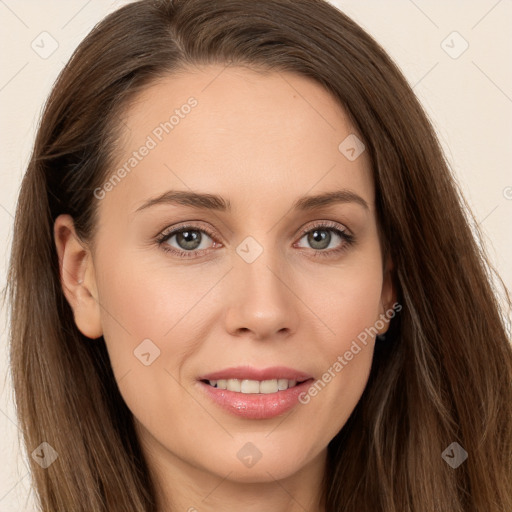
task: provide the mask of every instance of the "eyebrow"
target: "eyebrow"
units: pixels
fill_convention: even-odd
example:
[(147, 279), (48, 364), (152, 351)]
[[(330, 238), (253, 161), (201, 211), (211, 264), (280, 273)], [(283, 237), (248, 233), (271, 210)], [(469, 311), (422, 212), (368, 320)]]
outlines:
[[(176, 204), (201, 209), (229, 212), (231, 211), (231, 204), (229, 200), (214, 194), (170, 190), (154, 198), (147, 200), (134, 212), (138, 212), (156, 205), (167, 204)], [(369, 211), (368, 203), (361, 197), (352, 191), (345, 189), (329, 192), (311, 196), (303, 196), (297, 199), (293, 204), (291, 209), (302, 211), (308, 211), (338, 203), (354, 203), (358, 204)]]

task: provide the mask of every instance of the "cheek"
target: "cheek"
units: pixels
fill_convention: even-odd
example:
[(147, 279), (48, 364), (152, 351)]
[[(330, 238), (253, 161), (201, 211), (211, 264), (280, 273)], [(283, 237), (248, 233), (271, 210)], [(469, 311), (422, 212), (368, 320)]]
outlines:
[(380, 272), (367, 268), (359, 274), (355, 272), (346, 275), (340, 280), (339, 289), (332, 295), (328, 305), (336, 337), (341, 340), (354, 339), (366, 328), (373, 326), (379, 316), (382, 285), (382, 277)]
[[(125, 254), (119, 253), (115, 259), (116, 263), (115, 267), (101, 273), (99, 280), (99, 293), (102, 305), (102, 320), (106, 336), (117, 343), (117, 340), (129, 338), (131, 344), (139, 343), (146, 338), (161, 340), (169, 337), (176, 326), (197, 316), (195, 309), (209, 289), (219, 280), (207, 268), (190, 270), (185, 267), (172, 267), (160, 256), (157, 262), (143, 254), (131, 253), (127, 250)], [(100, 261), (99, 268), (108, 268), (108, 266), (102, 266)]]
[[(171, 264), (160, 254), (155, 256), (118, 249), (122, 245), (111, 242), (98, 262), (98, 289), (104, 333), (113, 366), (125, 371), (134, 364), (134, 352), (143, 340), (150, 339), (164, 354), (167, 366), (176, 367), (187, 353), (194, 351), (199, 340), (206, 335), (203, 326), (222, 317), (223, 304), (228, 304), (236, 283), (229, 283), (229, 277), (222, 279), (232, 264), (226, 259), (225, 264), (203, 265)], [(337, 266), (322, 265), (305, 267), (290, 265), (286, 277), (298, 299), (295, 306), (300, 317), (300, 329), (305, 329), (314, 337), (317, 350), (326, 365), (330, 365), (338, 356), (350, 349), (351, 342), (378, 319), (382, 281), (382, 270), (380, 266), (378, 246), (371, 245), (349, 255), (344, 263)], [(303, 337), (298, 331), (297, 341)]]
[[(210, 268), (197, 266), (195, 270), (185, 267), (166, 265), (165, 258), (149, 258), (145, 255), (122, 251), (114, 252), (114, 247), (110, 246), (111, 251), (105, 250), (104, 255), (108, 254), (108, 259), (98, 259), (98, 269), (97, 278), (104, 337), (115, 377), (124, 400), (140, 421), (148, 427), (162, 421), (166, 415), (170, 422), (174, 412), (186, 406), (181, 386), (183, 365), (208, 335), (207, 328), (203, 327), (203, 320), (212, 315), (212, 309), (222, 303), (216, 300), (214, 305), (207, 295), (227, 270), (219, 268), (213, 273)], [(111, 265), (110, 261), (116, 261), (115, 267)]]
[(312, 310), (314, 307), (329, 328), (328, 335), (317, 338), (317, 351), (322, 354), (322, 367), (316, 381), (302, 400), (304, 407), (318, 419), (315, 424), (319, 426), (318, 436), (325, 442), (335, 436), (345, 423), (357, 404), (366, 386), (371, 367), (374, 349), (375, 325), (379, 318), (382, 287), (382, 271), (378, 257), (365, 258), (339, 271), (336, 276), (331, 275), (329, 283), (336, 282), (336, 287), (330, 286), (329, 291), (323, 294), (317, 292), (309, 295)]
[[(115, 243), (104, 252), (108, 259), (99, 260), (98, 286), (105, 339), (114, 373), (125, 402), (139, 420), (151, 431), (160, 425), (175, 422), (175, 413), (187, 407), (187, 395), (179, 387), (186, 382), (187, 360), (201, 354), (201, 342), (212, 338), (210, 329), (217, 329), (223, 339), (227, 337), (220, 320), (236, 283), (230, 282), (230, 275), (221, 280), (232, 264), (226, 259), (225, 265), (195, 265), (193, 270), (186, 264), (171, 264), (161, 256), (155, 257), (114, 249)], [(319, 380), (316, 392), (312, 390), (310, 408), (319, 419), (318, 425), (329, 426), (319, 437), (334, 436), (347, 419), (363, 392), (371, 365), (373, 343), (354, 345), (355, 340), (378, 320), (382, 278), (378, 247), (349, 256), (343, 266), (309, 265), (309, 273), (299, 266), (290, 265), (287, 272), (290, 287), (301, 300), (294, 301), (301, 321), (296, 334), (297, 348), (307, 359), (315, 361)]]
[(171, 424), (176, 421), (176, 412), (186, 407), (186, 396), (180, 390), (180, 367), (188, 352), (192, 337), (176, 335), (186, 329), (187, 311), (197, 292), (191, 292), (185, 301), (180, 295), (181, 287), (163, 279), (160, 274), (136, 267), (132, 259), (129, 272), (124, 274), (122, 265), (103, 279), (101, 296), (104, 302), (102, 317), (104, 337), (115, 378), (124, 401), (136, 418), (150, 431), (158, 431), (159, 426)]
[(383, 282), (382, 270), (377, 246), (373, 251), (354, 253), (341, 268), (328, 269), (314, 279), (309, 279), (302, 293), (307, 299), (309, 305), (325, 323), (328, 328), (328, 334), (325, 338), (324, 353), (332, 355), (348, 349), (351, 340), (355, 339), (367, 328), (373, 326), (378, 319), (381, 309), (381, 298)]

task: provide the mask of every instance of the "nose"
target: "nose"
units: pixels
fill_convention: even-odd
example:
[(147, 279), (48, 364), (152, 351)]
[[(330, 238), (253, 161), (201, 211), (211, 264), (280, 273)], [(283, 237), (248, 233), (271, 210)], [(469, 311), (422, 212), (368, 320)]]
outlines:
[(291, 267), (284, 262), (269, 258), (265, 252), (255, 262), (248, 263), (240, 259), (236, 263), (230, 275), (230, 296), (227, 301), (227, 309), (225, 317), (226, 330), (232, 335), (239, 337), (243, 336), (254, 339), (261, 340), (283, 339), (296, 332), (299, 324), (299, 313), (297, 309), (300, 303), (294, 292), (294, 279), (291, 272)]

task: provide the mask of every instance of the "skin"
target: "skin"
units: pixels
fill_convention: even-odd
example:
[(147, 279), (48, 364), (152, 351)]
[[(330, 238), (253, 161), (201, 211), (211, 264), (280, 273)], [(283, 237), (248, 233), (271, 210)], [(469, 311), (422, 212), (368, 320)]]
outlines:
[[(138, 435), (158, 486), (160, 510), (279, 512), (325, 510), (318, 497), (328, 443), (344, 425), (361, 396), (369, 377), (374, 338), (310, 402), (274, 419), (247, 420), (223, 411), (200, 391), (197, 377), (231, 366), (248, 365), (259, 368), (282, 365), (304, 371), (318, 379), (346, 352), (359, 334), (379, 320), (395, 301), (390, 260), (383, 262), (376, 221), (374, 186), (367, 152), (350, 162), (337, 148), (354, 130), (341, 106), (316, 81), (291, 73), (259, 73), (245, 68), (208, 65), (162, 79), (142, 92), (127, 110), (123, 119), (126, 127), (118, 152), (117, 166), (121, 166), (158, 125), (192, 96), (199, 102), (128, 175), (99, 201), (99, 224), (93, 247), (77, 241), (71, 217), (62, 214), (55, 223), (55, 240), (61, 264), (62, 284), (81, 333), (92, 339), (104, 336), (120, 392), (134, 416)], [(154, 239), (161, 231), (187, 221), (213, 230), (215, 240), (204, 233), (197, 258), (181, 258), (165, 251)], [(232, 212), (213, 211), (173, 204), (160, 204), (135, 212), (144, 202), (172, 189), (221, 195), (232, 204)], [(355, 202), (337, 203), (304, 213), (290, 209), (297, 198), (347, 188), (367, 201), (368, 210)], [(336, 255), (332, 250), (346, 243), (332, 231), (329, 246), (314, 245), (303, 232), (313, 230), (315, 221), (330, 221), (357, 237), (355, 243)], [(254, 262), (248, 263), (235, 250), (248, 235), (254, 238), (264, 250)], [(148, 367), (133, 355), (143, 339), (151, 339), (161, 353)], [(245, 467), (236, 454), (249, 441), (263, 454), (253, 467)], [(163, 243), (185, 253), (187, 247), (175, 236)], [(330, 251), (330, 257), (314, 257), (315, 253)]]

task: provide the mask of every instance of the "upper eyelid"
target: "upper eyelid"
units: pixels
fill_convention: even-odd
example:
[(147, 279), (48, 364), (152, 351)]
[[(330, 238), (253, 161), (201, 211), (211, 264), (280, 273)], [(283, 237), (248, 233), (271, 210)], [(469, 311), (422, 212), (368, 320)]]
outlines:
[[(186, 222), (181, 226), (164, 229), (157, 238), (163, 241), (168, 240), (180, 232), (188, 229), (203, 232), (219, 244), (218, 237), (216, 235), (215, 230), (207, 228), (198, 224), (193, 224), (199, 221), (189, 221), (191, 222)], [(301, 238), (311, 231), (320, 227), (321, 227), (327, 230), (337, 231), (350, 236), (351, 232), (348, 228), (334, 221), (322, 220), (316, 220), (310, 225), (306, 225), (306, 227), (301, 229), (294, 237), (298, 236)]]
[[(302, 228), (300, 235), (295, 235), (294, 240), (293, 247), (297, 247), (297, 243), (308, 233), (320, 227), (328, 231), (333, 231), (344, 241), (339, 247), (325, 251), (312, 249), (312, 256), (317, 257), (333, 257), (342, 253), (355, 243), (356, 237), (349, 228), (346, 228), (344, 224), (340, 225), (337, 221), (315, 220), (313, 225)], [(222, 240), (219, 244), (218, 238), (214, 233), (210, 234), (208, 229), (207, 229), (190, 221), (181, 226), (166, 229), (159, 235), (155, 239), (159, 246), (167, 245), (166, 242), (180, 232), (188, 229), (204, 232), (213, 240), (213, 245), (217, 244), (217, 248), (223, 247)], [(163, 251), (174, 253), (175, 256), (190, 259), (200, 258), (204, 254), (209, 254), (215, 247), (209, 247), (205, 249), (195, 249), (190, 251), (170, 246), (168, 248), (162, 247)]]
[(197, 231), (205, 232), (211, 238), (215, 236), (215, 230), (206, 228), (203, 226), (197, 225), (193, 225), (194, 220), (189, 223), (184, 223), (182, 226), (166, 228), (157, 235), (160, 238), (165, 238), (173, 236), (178, 233), (187, 229)]

